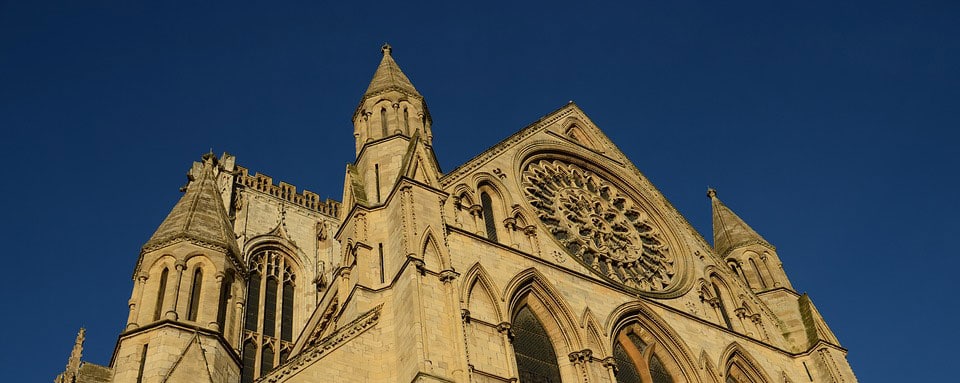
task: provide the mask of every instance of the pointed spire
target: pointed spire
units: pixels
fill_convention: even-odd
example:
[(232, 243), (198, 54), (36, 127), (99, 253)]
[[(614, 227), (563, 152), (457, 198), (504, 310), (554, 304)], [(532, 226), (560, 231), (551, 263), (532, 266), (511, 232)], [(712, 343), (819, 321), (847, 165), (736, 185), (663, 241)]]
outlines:
[(388, 89), (395, 89), (418, 97), (422, 97), (399, 67), (391, 56), (392, 48), (389, 44), (384, 44), (381, 49), (383, 54), (382, 59), (365, 93), (365, 96), (371, 95), (377, 92)]
[(191, 180), (181, 198), (155, 232), (143, 247), (145, 251), (172, 243), (178, 240), (188, 240), (221, 248), (235, 256), (239, 256), (239, 252), (231, 223), (223, 205), (221, 196), (218, 190), (214, 171), (217, 159), (212, 153), (204, 154), (202, 163), (195, 163), (188, 176)]
[(712, 200), (712, 206), (714, 249), (720, 256), (724, 256), (731, 250), (737, 247), (750, 244), (759, 244), (774, 249), (774, 247), (757, 233), (738, 216), (722, 203), (717, 196), (716, 190), (710, 187), (707, 192), (707, 196)]

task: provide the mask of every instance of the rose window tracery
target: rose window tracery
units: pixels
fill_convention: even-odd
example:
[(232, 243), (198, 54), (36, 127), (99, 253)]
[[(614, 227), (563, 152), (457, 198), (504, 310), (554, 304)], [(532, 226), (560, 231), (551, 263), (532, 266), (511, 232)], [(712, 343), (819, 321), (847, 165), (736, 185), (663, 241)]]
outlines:
[(572, 164), (551, 160), (541, 160), (527, 165), (522, 176), (524, 194), (551, 235), (576, 259), (600, 275), (629, 288), (647, 292), (662, 292), (673, 286), (675, 280), (674, 259), (662, 234), (653, 221), (629, 196), (596, 174)]

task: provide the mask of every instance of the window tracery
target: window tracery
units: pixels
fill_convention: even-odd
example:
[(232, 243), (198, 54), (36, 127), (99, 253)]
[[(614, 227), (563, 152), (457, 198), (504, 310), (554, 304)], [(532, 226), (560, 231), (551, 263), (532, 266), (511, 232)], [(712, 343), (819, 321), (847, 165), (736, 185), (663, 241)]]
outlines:
[(658, 354), (656, 345), (652, 343), (652, 337), (636, 325), (632, 325), (620, 333), (614, 346), (614, 357), (617, 367), (616, 378), (618, 383), (674, 383), (671, 373)]
[(283, 253), (273, 248), (256, 251), (249, 261), (246, 309), (244, 320), (244, 338), (242, 382), (248, 382), (267, 373), (284, 360), (292, 348), (293, 322), (296, 279), (294, 263)]
[(598, 175), (575, 165), (554, 160), (541, 160), (529, 164), (523, 172), (523, 190), (530, 205), (534, 207), (540, 220), (555, 239), (576, 259), (600, 275), (633, 290), (648, 292), (667, 292), (677, 287), (678, 277), (674, 258), (663, 234), (654, 221), (631, 197)]

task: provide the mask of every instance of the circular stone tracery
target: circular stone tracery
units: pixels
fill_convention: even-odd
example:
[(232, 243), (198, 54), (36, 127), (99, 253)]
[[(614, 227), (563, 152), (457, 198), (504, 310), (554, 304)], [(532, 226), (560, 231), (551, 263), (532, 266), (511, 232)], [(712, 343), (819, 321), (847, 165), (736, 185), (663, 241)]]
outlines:
[(572, 164), (548, 160), (541, 160), (528, 165), (522, 174), (523, 190), (527, 200), (536, 210), (539, 218), (554, 238), (576, 259), (602, 276), (629, 288), (646, 292), (663, 292), (675, 286), (674, 260), (662, 235), (648, 215), (636, 205), (630, 197), (599, 176)]

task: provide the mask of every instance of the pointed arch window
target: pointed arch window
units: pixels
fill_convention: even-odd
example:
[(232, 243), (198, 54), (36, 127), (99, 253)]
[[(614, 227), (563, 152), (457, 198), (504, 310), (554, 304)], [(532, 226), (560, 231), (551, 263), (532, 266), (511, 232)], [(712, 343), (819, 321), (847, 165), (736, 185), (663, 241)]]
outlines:
[(751, 257), (749, 261), (758, 278), (762, 288), (767, 288), (767, 284), (760, 269), (754, 259)]
[[(217, 321), (220, 331), (225, 334), (233, 333), (226, 329), (226, 321), (228, 309), (230, 305), (229, 303), (231, 298), (231, 287), (233, 284), (233, 278), (232, 273), (229, 272), (221, 281), (219, 301), (217, 316)], [(232, 320), (231, 324), (235, 322)]]
[(409, 121), (408, 109), (405, 107), (403, 110), (403, 119), (402, 119), (404, 131), (408, 134), (412, 134), (409, 132), (409, 124), (408, 119)]
[(255, 377), (256, 347), (252, 341), (248, 341), (244, 343), (242, 354), (241, 383), (252, 383)]
[(386, 137), (388, 134), (388, 128), (387, 123), (388, 125), (386, 110), (385, 108), (381, 108), (380, 115), (381, 125), (381, 129), (382, 137)]
[(561, 383), (558, 361), (551, 341), (544, 327), (528, 306), (524, 306), (515, 315), (512, 326), (515, 336), (513, 343), (520, 382)]
[(667, 367), (657, 354), (657, 347), (651, 343), (644, 340), (640, 333), (646, 332), (636, 325), (632, 325), (622, 332), (617, 338), (614, 348), (613, 356), (616, 361), (617, 367), (616, 378), (618, 383), (673, 383), (674, 381)]
[(153, 320), (159, 320), (162, 313), (164, 301), (166, 290), (166, 286), (169, 273), (169, 268), (164, 268), (161, 273), (159, 283), (156, 302), (155, 307)]
[(263, 349), (262, 353), (261, 366), (260, 377), (262, 377), (268, 373), (273, 369), (274, 365), (274, 351), (268, 346)]
[(282, 295), (281, 326), (281, 339), (288, 342), (292, 342), (293, 322), (294, 287), (290, 281), (283, 284)]
[(487, 192), (482, 192), (480, 196), (483, 219), (485, 224), (486, 234), (487, 238), (493, 241), (498, 241), (497, 237), (496, 224), (493, 212), (492, 200)]
[(727, 312), (723, 297), (721, 294), (720, 289), (716, 283), (712, 283), (715, 295), (717, 299), (718, 308), (721, 314), (727, 328), (733, 330), (732, 323)]
[(248, 352), (245, 348), (243, 358), (254, 358), (254, 367), (252, 367), (251, 376), (258, 377), (267, 373), (284, 360), (277, 360), (277, 350), (292, 349), (292, 343), (296, 278), (295, 265), (290, 257), (276, 248), (271, 247), (253, 253), (250, 259), (248, 272), (247, 303), (244, 327), (244, 337), (253, 341), (256, 349)]
[(188, 307), (188, 320), (192, 321), (196, 321), (197, 319), (199, 308), (199, 304), (203, 278), (202, 268), (197, 267), (194, 273)]

